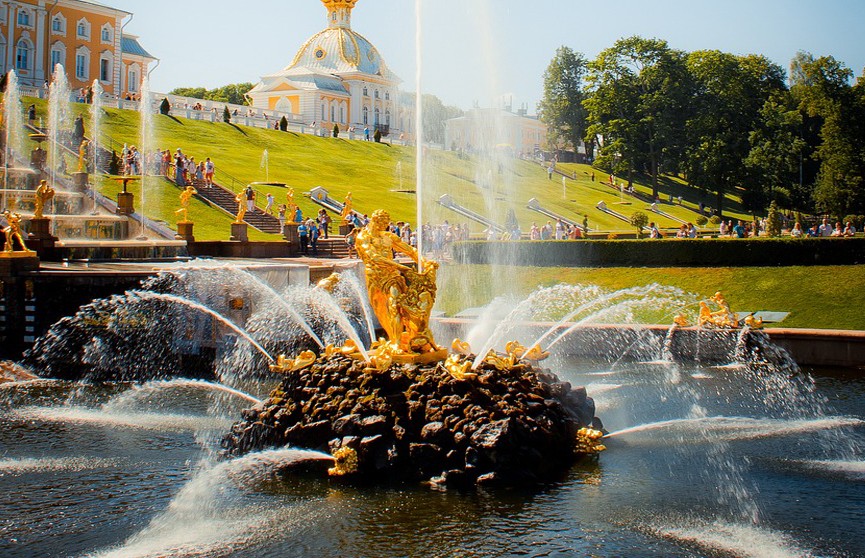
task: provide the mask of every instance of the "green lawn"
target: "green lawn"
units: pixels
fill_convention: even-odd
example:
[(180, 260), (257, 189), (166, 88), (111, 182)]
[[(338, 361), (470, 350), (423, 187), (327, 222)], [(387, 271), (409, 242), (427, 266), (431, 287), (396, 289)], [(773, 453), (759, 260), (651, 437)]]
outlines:
[[(154, 147), (173, 151), (179, 147), (199, 161), (210, 156), (216, 163), (218, 179), (237, 190), (247, 183), (268, 180), (287, 184), (295, 189), (296, 198), (305, 214), (315, 213), (319, 208), (300, 195), (316, 186), (323, 186), (340, 201), (351, 191), (356, 209), (367, 214), (378, 208), (387, 208), (395, 220), (416, 222), (415, 185), (415, 148), (305, 135), (157, 115), (154, 119)], [(434, 203), (441, 194), (451, 194), (457, 202), (503, 223), (509, 210), (513, 210), (523, 230), (527, 232), (532, 222), (543, 223), (547, 218), (526, 208), (529, 199), (535, 197), (547, 208), (578, 221), (587, 213), (590, 228), (616, 232), (631, 231), (630, 225), (595, 209), (596, 204), (602, 200), (612, 209), (629, 216), (637, 210), (646, 210), (646, 204), (625, 198), (622, 204), (619, 196), (612, 188), (590, 180), (591, 168), (584, 165), (560, 165), (564, 169), (577, 172), (578, 180), (567, 180), (563, 191), (561, 176), (548, 180), (546, 171), (534, 162), (506, 159), (501, 166), (491, 165), (476, 157), (459, 158), (456, 153), (428, 150), (423, 175), (424, 222), (461, 222), (462, 218)], [(99, 136), (101, 144), (121, 149), (124, 143), (141, 147), (139, 134), (140, 116), (137, 112), (107, 108), (103, 115), (104, 130)], [(147, 190), (146, 215), (173, 225), (179, 192), (169, 181), (154, 181)], [(190, 215), (196, 224), (196, 238), (203, 240), (226, 239), (230, 233), (228, 216), (197, 201), (191, 206)], [(686, 206), (696, 207), (704, 193), (680, 185), (678, 191), (686, 198)], [(684, 208), (665, 206), (663, 210), (691, 222), (697, 216)], [(99, 190), (113, 198), (120, 187), (115, 182), (97, 181)], [(259, 191), (273, 193), (277, 204), (284, 202), (286, 193), (284, 188), (260, 186)], [(678, 228), (677, 221), (653, 216), (661, 228)], [(88, 106), (75, 104), (72, 112), (82, 113), (89, 123)], [(25, 103), (36, 103), (40, 117), (45, 114), (44, 102), (26, 98)], [(261, 165), (263, 151), (268, 150), (269, 170), (267, 176)], [(252, 239), (277, 239), (277, 235), (253, 234)], [(481, 233), (483, 226), (472, 224), (471, 231)], [(638, 181), (637, 188), (644, 192), (651, 189)], [(237, 181), (232, 181), (219, 173), (226, 173)], [(595, 171), (598, 181), (605, 174)]]
[[(523, 298), (538, 288), (561, 284), (596, 285), (607, 291), (658, 284), (676, 287), (694, 295), (694, 303), (719, 291), (723, 292), (734, 311), (775, 311), (791, 313), (778, 327), (865, 330), (865, 316), (859, 303), (865, 290), (865, 265), (837, 266), (721, 268), (514, 268), (505, 271), (494, 270), (488, 266), (446, 265), (440, 271), (438, 308), (452, 315), (466, 308), (486, 305), (492, 298), (493, 284), (504, 285), (509, 293)], [(494, 272), (500, 275), (497, 280), (490, 274)], [(697, 309), (691, 308), (692, 319)]]

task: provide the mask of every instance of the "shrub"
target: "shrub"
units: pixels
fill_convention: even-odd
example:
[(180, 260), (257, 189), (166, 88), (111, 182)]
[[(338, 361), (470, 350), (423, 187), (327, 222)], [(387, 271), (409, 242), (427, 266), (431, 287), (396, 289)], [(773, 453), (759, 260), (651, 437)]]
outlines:
[(861, 231), (863, 227), (863, 221), (865, 221), (865, 217), (858, 215), (854, 215), (853, 214), (845, 216), (842, 222), (842, 225), (846, 225), (847, 222), (851, 222), (857, 231)]
[(334, 124), (333, 128), (332, 133), (333, 138), (338, 138), (339, 134), (339, 128), (337, 124)]
[(709, 222), (714, 225), (720, 225), (721, 221), (721, 219), (718, 215), (714, 215), (710, 218)]
[(163, 115), (169, 115), (171, 107), (169, 102), (167, 98), (163, 98), (163, 100), (160, 105), (160, 113)]
[(382, 134), (380, 130), (378, 129), (376, 129), (374, 135), (374, 141), (378, 143), (380, 143), (381, 142)]
[(286, 117), (284, 116), (283, 115), (280, 119), (279, 124), (279, 129), (284, 132), (286, 132), (288, 128), (288, 121)]
[(700, 214), (702, 215), (698, 215), (695, 219), (695, 224), (700, 227), (704, 227), (708, 222), (708, 218), (704, 215)]
[(781, 215), (776, 202), (772, 201), (769, 208), (767, 219), (767, 231), (769, 236), (776, 237), (780, 236), (782, 225)]
[(643, 211), (637, 211), (633, 213), (630, 219), (630, 224), (637, 229), (637, 238), (642, 238), (642, 229), (647, 225), (649, 221), (648, 217)]
[(231, 114), (227, 105), (224, 106), (223, 115), (223, 120), (226, 124), (231, 122)]

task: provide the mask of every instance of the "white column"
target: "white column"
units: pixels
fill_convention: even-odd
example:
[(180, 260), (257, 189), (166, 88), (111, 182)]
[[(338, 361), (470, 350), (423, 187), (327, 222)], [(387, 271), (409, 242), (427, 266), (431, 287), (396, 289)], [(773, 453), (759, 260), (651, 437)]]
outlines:
[(36, 38), (34, 48), (34, 85), (39, 88), (45, 79), (45, 69), (44, 65), (45, 57), (45, 44), (47, 16), (47, 10), (42, 7), (35, 8), (36, 15), (35, 19), (36, 31)]

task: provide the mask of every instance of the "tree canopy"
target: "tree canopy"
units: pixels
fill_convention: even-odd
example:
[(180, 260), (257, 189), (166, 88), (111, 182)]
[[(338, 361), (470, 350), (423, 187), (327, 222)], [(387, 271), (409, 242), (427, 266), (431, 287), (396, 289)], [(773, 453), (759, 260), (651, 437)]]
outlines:
[(209, 90), (203, 87), (183, 87), (177, 88), (169, 92), (169, 94), (240, 105), (248, 105), (245, 95), (255, 86), (251, 83), (247, 82), (245, 83), (231, 84)]

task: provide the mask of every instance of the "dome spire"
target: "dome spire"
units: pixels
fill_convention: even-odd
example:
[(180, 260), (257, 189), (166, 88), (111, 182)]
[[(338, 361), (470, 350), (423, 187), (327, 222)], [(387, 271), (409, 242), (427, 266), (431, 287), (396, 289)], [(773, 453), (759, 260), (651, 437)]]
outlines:
[(328, 11), (328, 24), (329, 28), (343, 28), (350, 29), (351, 25), (351, 12), (358, 0), (321, 0)]

